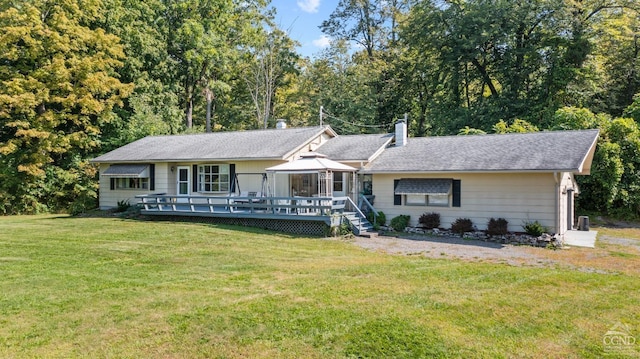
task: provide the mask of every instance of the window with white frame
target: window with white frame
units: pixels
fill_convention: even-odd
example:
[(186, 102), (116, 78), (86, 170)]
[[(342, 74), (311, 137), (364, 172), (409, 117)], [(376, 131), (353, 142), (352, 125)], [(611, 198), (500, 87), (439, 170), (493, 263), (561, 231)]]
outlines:
[(430, 195), (414, 194), (406, 194), (405, 197), (405, 205), (426, 206), (449, 206), (449, 195), (439, 195), (434, 194)]
[(114, 178), (115, 184), (115, 189), (149, 189), (149, 178)]
[(451, 191), (453, 180), (449, 179), (409, 178), (397, 180), (394, 190), (395, 196), (404, 196), (404, 204), (408, 206), (437, 206), (448, 207), (450, 203), (452, 191)]
[(198, 166), (198, 192), (228, 192), (230, 183), (229, 166), (228, 164), (207, 164)]

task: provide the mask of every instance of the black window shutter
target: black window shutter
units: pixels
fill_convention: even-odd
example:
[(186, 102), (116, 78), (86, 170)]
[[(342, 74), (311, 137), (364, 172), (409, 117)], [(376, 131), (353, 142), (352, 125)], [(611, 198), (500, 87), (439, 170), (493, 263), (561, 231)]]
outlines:
[(149, 190), (154, 191), (155, 189), (155, 164), (150, 164), (149, 167)]
[(401, 180), (394, 180), (394, 205), (402, 205), (402, 195), (395, 194), (395, 189), (398, 185), (400, 181)]
[(193, 165), (192, 168), (192, 192), (198, 192), (198, 182), (197, 184), (198, 176), (198, 167), (197, 165)]
[(453, 180), (452, 183), (452, 206), (455, 207), (461, 207), (461, 180)]
[(110, 179), (110, 190), (115, 190), (115, 183), (116, 179), (112, 177)]
[(235, 177), (235, 164), (230, 164), (229, 167), (230, 167), (229, 171), (230, 189), (230, 193), (235, 193), (236, 187), (235, 189), (236, 184)]

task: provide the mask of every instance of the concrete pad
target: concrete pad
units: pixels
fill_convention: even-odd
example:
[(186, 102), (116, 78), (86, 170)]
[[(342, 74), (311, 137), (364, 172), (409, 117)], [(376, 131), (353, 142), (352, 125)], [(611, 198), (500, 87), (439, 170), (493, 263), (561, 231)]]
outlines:
[(597, 231), (586, 231), (570, 230), (565, 233), (564, 237), (564, 241), (565, 245), (569, 246), (582, 247), (594, 248), (595, 246)]

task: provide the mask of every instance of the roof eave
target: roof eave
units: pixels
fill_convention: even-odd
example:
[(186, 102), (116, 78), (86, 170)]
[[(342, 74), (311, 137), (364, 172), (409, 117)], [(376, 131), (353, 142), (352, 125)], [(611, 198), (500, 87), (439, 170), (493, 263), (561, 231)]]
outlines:
[(598, 139), (599, 139), (599, 130), (598, 130), (587, 152), (582, 159), (580, 165), (576, 174), (583, 175), (590, 175), (591, 166), (593, 160)]
[(328, 125), (326, 126), (320, 127), (318, 131), (311, 137), (282, 156), (281, 160), (285, 160), (291, 157), (302, 149), (306, 146), (308, 146), (310, 142), (316, 138), (324, 133), (328, 133), (332, 137), (338, 136), (336, 132)]
[(412, 170), (371, 170), (365, 169), (360, 171), (361, 173), (370, 174), (440, 174), (447, 173), (445, 174), (456, 173), (487, 173), (498, 174), (502, 173), (506, 174), (511, 173), (546, 173), (563, 172), (578, 173), (579, 169), (574, 168), (570, 169), (519, 169), (515, 170), (511, 169), (485, 170), (479, 169), (481, 170), (418, 170), (420, 171)]
[(245, 158), (202, 158), (180, 159), (156, 159), (118, 160), (102, 160), (94, 159), (90, 160), (91, 163), (95, 163), (99, 164), (104, 163), (106, 164), (111, 163), (160, 163), (193, 162), (204, 162), (215, 161), (232, 162), (255, 161), (284, 161), (284, 158), (280, 156), (276, 157)]

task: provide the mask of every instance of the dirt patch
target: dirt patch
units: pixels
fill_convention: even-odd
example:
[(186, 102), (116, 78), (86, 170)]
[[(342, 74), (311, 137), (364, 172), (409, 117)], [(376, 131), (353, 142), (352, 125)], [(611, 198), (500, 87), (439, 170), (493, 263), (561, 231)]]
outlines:
[(524, 246), (519, 246), (452, 237), (437, 237), (419, 236), (395, 237), (380, 236), (376, 238), (355, 237), (353, 241), (356, 245), (370, 250), (381, 251), (388, 253), (410, 255), (421, 255), (432, 258), (455, 258), (474, 261), (496, 262), (507, 263), (513, 265), (523, 265), (546, 266), (556, 263), (542, 255), (542, 251), (551, 251), (547, 249)]
[(502, 263), (518, 266), (559, 267), (593, 273), (611, 274), (626, 273), (635, 275), (639, 274), (640, 254), (639, 241), (630, 239), (608, 237), (602, 238), (602, 243), (595, 248), (580, 248), (574, 247), (557, 250), (535, 247), (514, 245), (451, 237), (409, 236), (397, 237), (380, 236), (376, 238), (353, 237), (352, 242), (356, 245), (369, 250), (401, 255), (419, 255), (431, 258), (450, 258), (471, 261), (494, 263)]

